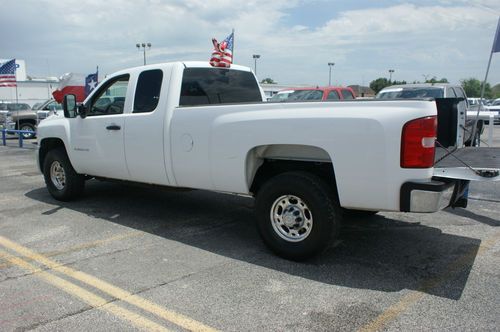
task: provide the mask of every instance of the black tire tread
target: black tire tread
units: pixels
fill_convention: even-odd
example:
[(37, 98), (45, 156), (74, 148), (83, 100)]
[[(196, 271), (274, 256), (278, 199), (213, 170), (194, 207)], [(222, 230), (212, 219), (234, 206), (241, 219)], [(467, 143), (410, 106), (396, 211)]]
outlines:
[[(277, 254), (287, 259), (297, 261), (301, 261), (320, 253), (325, 250), (339, 230), (342, 216), (337, 193), (319, 177), (311, 173), (299, 171), (282, 173), (268, 180), (259, 190), (257, 194), (256, 203), (257, 213), (259, 218), (258, 229), (266, 245)], [(281, 239), (276, 240), (276, 235), (272, 236), (268, 234), (264, 228), (263, 223), (269, 222), (268, 218), (269, 210), (262, 211), (267, 205), (262, 201), (267, 199), (265, 193), (274, 191), (277, 186), (288, 183), (295, 183), (302, 180), (306, 184), (311, 194), (321, 199), (321, 208), (326, 211), (326, 215), (331, 216), (329, 231), (317, 235), (319, 238), (317, 242), (308, 244), (308, 248), (304, 248), (297, 250), (283, 247), (290, 246), (294, 246)], [(311, 236), (306, 239), (303, 242), (311, 240)]]
[[(85, 179), (84, 175), (78, 174), (73, 168), (64, 148), (59, 147), (48, 152), (45, 158), (43, 168), (43, 172), (46, 185), (49, 192), (55, 199), (62, 201), (70, 201), (80, 196), (83, 192), (85, 183)], [(52, 183), (50, 176), (50, 165), (55, 159), (59, 161), (65, 170), (66, 182), (66, 187), (59, 191)]]

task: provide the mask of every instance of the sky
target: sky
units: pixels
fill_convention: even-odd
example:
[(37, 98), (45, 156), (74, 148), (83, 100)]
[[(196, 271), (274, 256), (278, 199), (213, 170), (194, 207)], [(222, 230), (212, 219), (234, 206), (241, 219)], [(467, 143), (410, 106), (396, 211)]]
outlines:
[[(389, 69), (394, 69), (393, 80), (423, 81), (425, 77), (447, 78), (452, 84), (473, 76), (483, 81), (500, 13), (500, 0), (424, 0), (414, 1), (382, 0), (309, 0), (129, 0), (2, 0), (0, 15), (0, 58), (18, 58), (26, 61), (28, 75), (37, 77), (60, 76), (65, 72), (92, 73), (98, 65), (100, 76), (126, 68), (143, 65), (143, 53), (136, 48), (136, 43), (149, 42), (153, 45), (147, 52), (147, 64), (173, 61), (196, 60), (209, 61), (212, 49), (211, 38), (223, 39), (235, 29), (234, 63), (254, 68), (253, 53), (261, 56), (257, 63), (258, 79), (271, 78), (279, 84), (302, 84), (327, 85), (329, 77), (328, 62), (333, 62), (332, 85), (368, 84), (378, 77), (389, 77)], [(500, 53), (494, 53), (488, 81), (492, 84), (500, 83)]]

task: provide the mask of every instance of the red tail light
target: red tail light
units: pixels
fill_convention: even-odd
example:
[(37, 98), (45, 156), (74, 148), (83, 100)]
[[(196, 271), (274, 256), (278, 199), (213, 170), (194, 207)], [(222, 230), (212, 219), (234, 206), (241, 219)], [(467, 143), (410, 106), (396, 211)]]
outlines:
[(435, 139), (437, 135), (437, 116), (431, 116), (413, 120), (406, 123), (403, 128), (401, 143), (401, 168), (428, 168), (432, 167), (434, 163), (435, 147)]

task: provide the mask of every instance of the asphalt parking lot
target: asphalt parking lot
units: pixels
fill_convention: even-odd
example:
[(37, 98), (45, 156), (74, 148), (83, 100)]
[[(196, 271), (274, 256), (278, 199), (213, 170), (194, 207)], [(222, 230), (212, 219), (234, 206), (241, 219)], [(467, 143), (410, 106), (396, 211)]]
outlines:
[[(172, 191), (89, 181), (84, 196), (76, 202), (62, 203), (51, 198), (35, 165), (35, 145), (30, 140), (23, 149), (15, 147), (17, 141), (9, 141), (9, 147), (0, 146), (0, 330), (5, 331), (130, 331), (134, 330), (261, 331), (351, 331), (500, 330), (500, 182), (471, 185), (468, 209), (449, 209), (433, 214), (381, 213), (371, 218), (352, 218), (344, 224), (339, 239), (321, 256), (303, 263), (286, 261), (270, 253), (262, 243), (254, 226), (251, 199), (201, 191)], [(496, 126), (495, 145), (500, 147), (500, 128)]]

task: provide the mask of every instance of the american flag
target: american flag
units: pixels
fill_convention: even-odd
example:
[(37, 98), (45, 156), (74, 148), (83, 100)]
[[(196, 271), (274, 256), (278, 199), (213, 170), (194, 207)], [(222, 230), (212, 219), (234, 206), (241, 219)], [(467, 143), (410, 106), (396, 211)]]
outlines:
[(215, 67), (222, 67), (229, 68), (232, 63), (233, 58), (232, 53), (233, 55), (234, 37), (234, 32), (232, 32), (225, 40), (220, 43), (214, 38), (212, 40), (214, 47), (214, 51), (212, 52), (212, 56), (210, 60), (210, 64)]
[(16, 77), (15, 73), (16, 69), (15, 59), (14, 59), (5, 63), (1, 66), (0, 67), (0, 87), (16, 87)]

